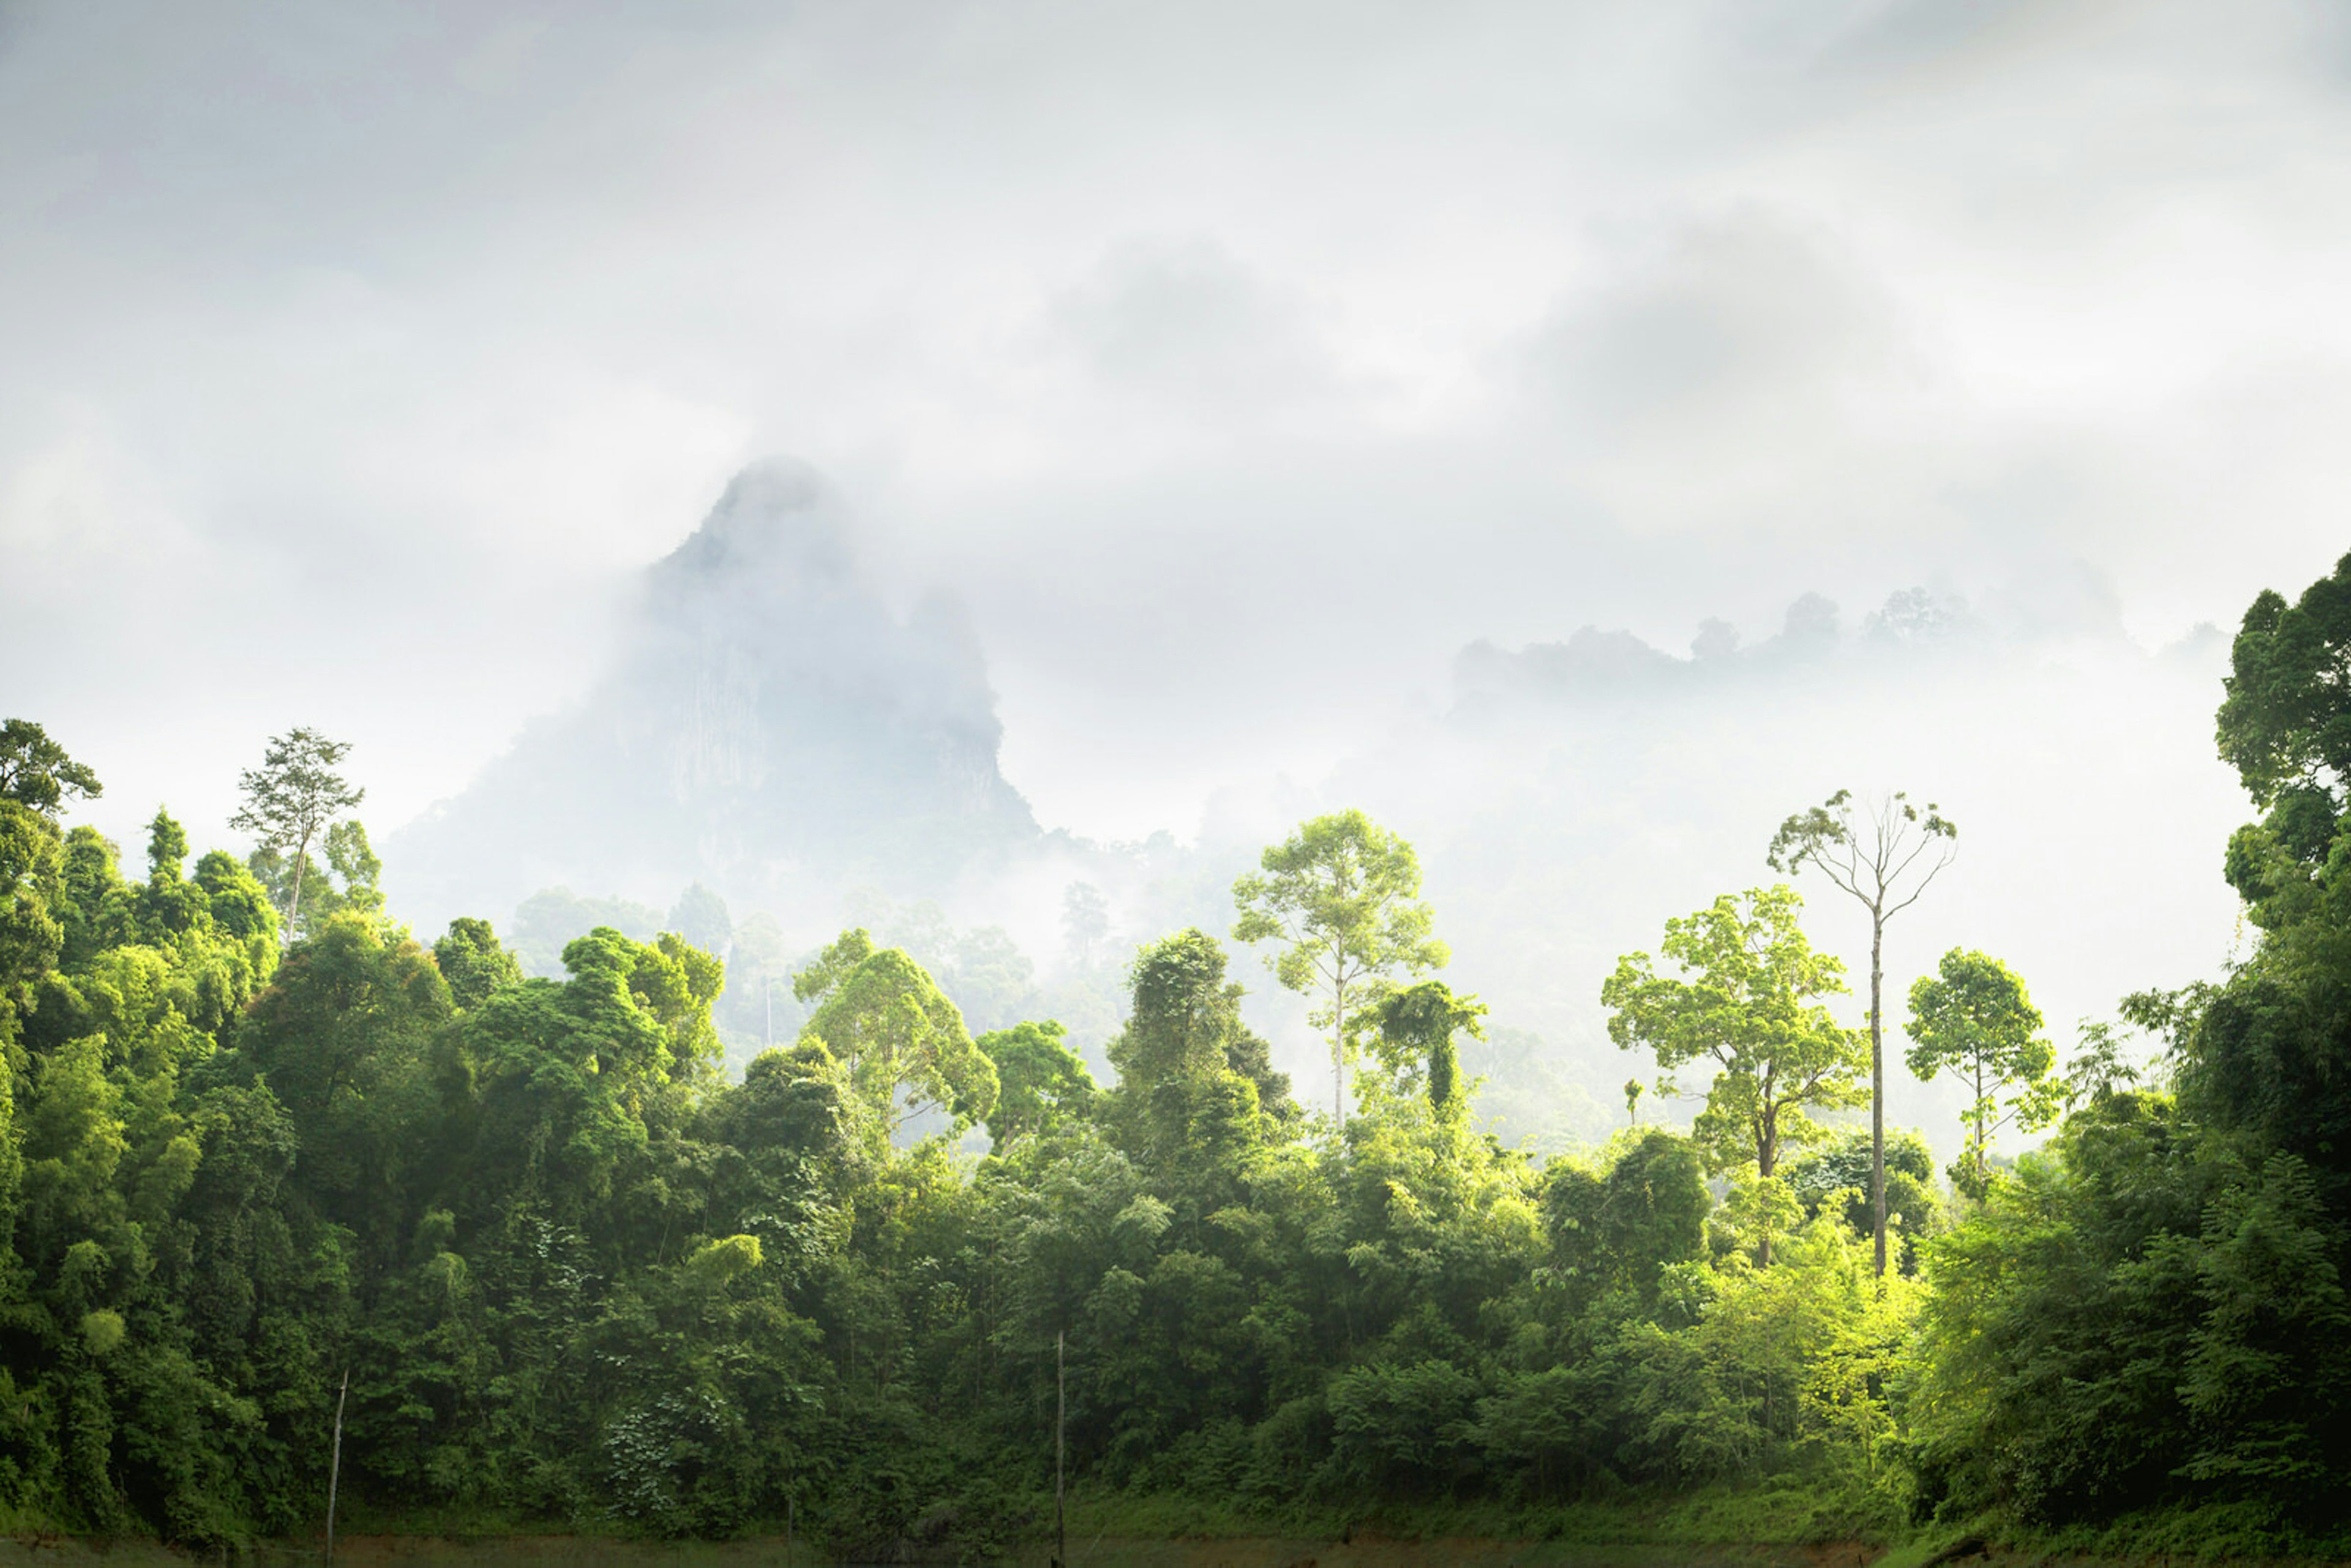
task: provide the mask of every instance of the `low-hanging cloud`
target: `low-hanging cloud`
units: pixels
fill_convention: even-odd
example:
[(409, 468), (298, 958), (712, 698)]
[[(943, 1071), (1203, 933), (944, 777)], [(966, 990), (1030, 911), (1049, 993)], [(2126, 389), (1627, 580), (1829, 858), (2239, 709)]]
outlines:
[[(1922, 587), (1987, 629), (1980, 692), (1941, 675), (1872, 716), (1820, 709), (1849, 777), (1899, 774), (1904, 735), (2032, 693), (2033, 659), (2149, 660), (2200, 621), (2229, 624), (2260, 587), (2296, 588), (2340, 554), (2351, 482), (2335, 454), (2351, 399), (2350, 220), (2335, 193), (2350, 138), (2341, 20), (2317, 5), (1823, 4), (1114, 9), (1033, 1), (998, 6), (310, 8), (18, 5), (0, 37), (0, 695), (95, 764), (110, 787), (95, 820), (127, 841), (162, 800), (212, 841), (266, 735), (305, 722), (354, 740), (378, 835), (466, 787), (524, 728), (609, 676), (635, 575), (678, 547), (747, 462), (791, 451), (823, 473), (891, 614), (946, 586), (967, 608), (1003, 727), (1002, 770), (1044, 826), (1102, 841), (1239, 834), (1251, 800), (1415, 799), (1407, 741), (1454, 711), (1459, 651), (1573, 647), (1583, 626), (1708, 664), (1756, 654), (1806, 592), (1840, 604), (1849, 641), (1894, 591)], [(1697, 822), (1748, 783), (1749, 714), (1675, 697), (1670, 801)], [(2179, 779), (2198, 779), (2210, 695), (2161, 698), (2136, 674), (2116, 700), (2161, 706)], [(2206, 907), (2119, 857), (2071, 871), (2200, 932)], [(2038, 727), (2037, 708), (2001, 752), (2022, 778), (2105, 729)], [(1479, 776), (1476, 747), (1446, 740), (1434, 777)]]

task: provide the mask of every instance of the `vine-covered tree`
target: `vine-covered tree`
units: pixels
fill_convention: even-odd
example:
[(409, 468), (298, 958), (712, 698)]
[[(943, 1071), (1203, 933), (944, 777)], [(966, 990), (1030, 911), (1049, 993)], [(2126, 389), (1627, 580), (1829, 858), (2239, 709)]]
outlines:
[(1474, 996), (1458, 996), (1443, 982), (1431, 980), (1389, 993), (1375, 1008), (1376, 1051), (1390, 1079), (1401, 1091), (1424, 1092), (1434, 1113), (1443, 1119), (1458, 1119), (1466, 1111), (1468, 1087), (1463, 1082), (1455, 1036), (1461, 1034), (1482, 1040), (1488, 1008)]

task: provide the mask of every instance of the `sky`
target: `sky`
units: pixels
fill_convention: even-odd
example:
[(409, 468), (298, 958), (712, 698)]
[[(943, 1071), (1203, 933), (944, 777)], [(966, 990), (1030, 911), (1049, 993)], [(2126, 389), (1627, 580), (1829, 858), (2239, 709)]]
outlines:
[(823, 474), (892, 592), (960, 596), (987, 653), (1006, 728), (1003, 768), (1048, 824), (1109, 840), (1195, 831), (1219, 791), (1323, 779), (1447, 704), (1459, 648), (1559, 641), (1590, 622), (1679, 652), (1713, 618), (1759, 642), (1806, 591), (1862, 613), (1898, 588), (1929, 584), (2018, 634), (2121, 633), (2151, 652), (2323, 574), (2351, 542), (2340, 432), (2351, 422), (2351, 23), (2331, 7), (2275, 4), (1528, 4), (150, 5), (0, 3), (0, 706), (42, 721), (110, 785), (92, 818), (129, 842), (160, 800), (209, 842), (267, 735), (302, 722), (350, 738), (379, 834), (460, 789), (527, 721), (590, 686), (634, 574), (684, 539), (744, 463), (783, 453)]

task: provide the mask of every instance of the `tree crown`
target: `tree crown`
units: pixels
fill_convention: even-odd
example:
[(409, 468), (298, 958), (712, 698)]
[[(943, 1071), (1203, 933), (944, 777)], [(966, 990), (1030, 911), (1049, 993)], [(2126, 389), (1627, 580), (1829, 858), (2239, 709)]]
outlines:
[[(1866, 904), (1884, 919), (1910, 905), (1951, 859), (1958, 829), (1931, 801), (1921, 810), (1900, 790), (1872, 804), (1858, 803), (1850, 789), (1839, 789), (1823, 804), (1787, 817), (1777, 831), (1767, 852), (1767, 864), (1782, 874), (1796, 875), (1806, 864), (1818, 868), (1843, 891)], [(1899, 902), (1887, 905), (1904, 877), (1917, 870), (1918, 881)]]
[(68, 798), (97, 799), (103, 789), (92, 769), (73, 760), (39, 724), (22, 719), (9, 719), (0, 726), (0, 799), (12, 800), (54, 820)]
[[(1433, 935), (1433, 913), (1419, 898), (1421, 873), (1414, 849), (1400, 835), (1378, 826), (1358, 809), (1309, 820), (1283, 842), (1265, 850), (1260, 872), (1238, 878), (1233, 890), (1240, 914), (1233, 930), (1235, 939), (1250, 943), (1279, 938), (1290, 946), (1267, 960), (1282, 985), (1299, 992), (1362, 982), (1377, 993), (1386, 975), (1400, 967), (1415, 977), (1449, 962), (1449, 949)], [(1332, 1019), (1318, 1012), (1317, 1024), (1330, 1028)]]

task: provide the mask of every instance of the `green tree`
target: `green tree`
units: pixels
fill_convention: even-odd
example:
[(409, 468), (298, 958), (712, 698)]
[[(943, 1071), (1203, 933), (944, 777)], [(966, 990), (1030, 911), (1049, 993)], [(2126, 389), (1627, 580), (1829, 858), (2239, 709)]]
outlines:
[(149, 879), (138, 898), (138, 925), (141, 936), (151, 942), (162, 942), (210, 922), (210, 901), (204, 890), (183, 880), (183, 871), (190, 842), (182, 826), (161, 808), (150, 825)]
[(1644, 1307), (1655, 1305), (1663, 1270), (1703, 1256), (1706, 1218), (1712, 1207), (1700, 1154), (1689, 1140), (1654, 1127), (1623, 1133), (1612, 1142), (1605, 1172), (1596, 1173), (1573, 1160), (1555, 1160), (1546, 1176), (1541, 1210), (1556, 1278), (1567, 1287), (1580, 1310), (1608, 1290), (1626, 1288)]
[[(1784, 884), (1719, 897), (1707, 909), (1667, 922), (1661, 952), (1681, 971), (1681, 977), (1657, 974), (1647, 953), (1626, 955), (1603, 988), (1602, 1000), (1612, 1010), (1609, 1032), (1622, 1049), (1647, 1048), (1667, 1071), (1695, 1061), (1709, 1061), (1717, 1071), (1694, 1133), (1717, 1171), (1751, 1162), (1759, 1183), (1771, 1186), (1784, 1146), (1817, 1135), (1807, 1110), (1861, 1103), (1860, 1073), (1865, 1059), (1855, 1032), (1838, 1025), (1816, 998), (1846, 992), (1840, 962), (1813, 950), (1798, 922), (1802, 900)], [(1770, 1262), (1768, 1232), (1758, 1256)]]
[(1141, 1164), (1156, 1168), (1181, 1163), (1196, 1147), (1204, 1113), (1223, 1131), (1238, 1133), (1257, 1115), (1282, 1124), (1297, 1115), (1286, 1076), (1272, 1071), (1268, 1047), (1240, 1018), (1241, 987), (1226, 979), (1228, 957), (1216, 939), (1195, 926), (1141, 948), (1129, 970), (1131, 1010), (1124, 1027), (1107, 1043), (1106, 1052), (1121, 1081), (1105, 1113), (1127, 1152)]
[(432, 1037), (451, 1014), (451, 993), (430, 954), (400, 933), (388, 934), (358, 914), (342, 913), (319, 922), (311, 939), (290, 951), (268, 990), (257, 998), (236, 1036), (243, 1065), (262, 1077), (290, 1117), (302, 1145), (306, 1186), (340, 1221), (381, 1236), (397, 1219), (384, 1209), (402, 1187), (401, 1168), (423, 1152), (412, 1145), (411, 1131), (424, 1115), (432, 1087), (424, 1071)]
[(1226, 979), (1228, 958), (1217, 940), (1195, 926), (1144, 946), (1130, 968), (1131, 1012), (1126, 1025), (1106, 1049), (1122, 1082), (1146, 1092), (1154, 1085), (1181, 1080), (1200, 1080), (1225, 1070), (1252, 1081), (1268, 1113), (1295, 1116), (1287, 1076), (1272, 1071), (1268, 1044), (1247, 1027), (1238, 1011), (1243, 988)]
[(0, 1049), (14, 1041), (17, 1018), (31, 1001), (35, 985), (55, 965), (64, 948), (66, 929), (58, 915), (66, 903), (64, 843), (51, 820), (14, 800), (0, 800)]
[[(1842, 1215), (1855, 1239), (1869, 1239), (1875, 1235), (1874, 1207), (1869, 1197), (1874, 1144), (1865, 1128), (1844, 1129), (1789, 1161), (1782, 1168), (1792, 1192), (1809, 1218), (1826, 1210)], [(1889, 1227), (1898, 1238), (1894, 1261), (1896, 1270), (1905, 1275), (1916, 1273), (1923, 1244), (1941, 1228), (1945, 1217), (1931, 1153), (1924, 1139), (1915, 1130), (1896, 1129), (1885, 1139), (1884, 1151)]]
[(2351, 837), (2346, 827), (2346, 790), (2351, 790), (2351, 695), (2343, 675), (2351, 653), (2351, 555), (2292, 601), (2265, 590), (2249, 608), (2234, 642), (2217, 725), (2219, 749), (2263, 815), (2231, 835), (2223, 873), (2245, 902), (2247, 918), (2265, 934), (2254, 954), (2220, 986), (2191, 989), (2160, 1031), (2172, 1037), (2174, 1080), (2185, 1114), (2294, 1153), (2339, 1177), (2351, 1168), (2351, 1099), (2338, 1086), (2351, 1079), (2351, 1006), (2342, 978), (2351, 972)]
[(300, 909), (298, 924), (288, 920), (297, 936), (308, 936), (331, 915), (348, 911), (371, 918), (380, 918), (386, 900), (381, 883), (382, 865), (371, 848), (363, 824), (354, 819), (333, 823), (321, 838), (319, 853), (298, 862), (280, 849), (264, 844), (249, 855), (246, 867), (267, 890), (276, 907)]
[(959, 1011), (921, 967), (899, 948), (874, 949), (862, 929), (846, 933), (795, 979), (796, 995), (820, 1005), (802, 1030), (802, 1038), (820, 1042), (842, 1063), (880, 1127), (892, 1135), (912, 1116), (932, 1110), (945, 1112), (958, 1129), (985, 1120), (999, 1093), (995, 1068), (973, 1043)]
[[(604, 1269), (620, 1269), (632, 1255), (668, 1261), (693, 1230), (705, 1183), (695, 1174), (707, 1157), (681, 1142), (696, 1091), (709, 1084), (716, 1040), (707, 1015), (724, 976), (718, 962), (671, 935), (659, 946), (640, 943), (601, 926), (566, 946), (567, 981), (533, 980), (496, 989), (457, 1020), (461, 1059), (447, 1075), (467, 1090), (467, 1113), (454, 1130), (463, 1139), (435, 1195), (456, 1214), (462, 1234), (492, 1237), (499, 1249), (516, 1249), (500, 1266), (533, 1272), (562, 1265), (555, 1251), (576, 1243), (594, 1248)], [(422, 967), (438, 987), (442, 978), (429, 959)], [(355, 921), (345, 915), (329, 923), (329, 933)]]
[(323, 841), (325, 859), (341, 883), (332, 908), (351, 910), (371, 917), (381, 915), (384, 900), (381, 883), (382, 862), (371, 849), (363, 824), (355, 820), (336, 822), (328, 829)]
[(76, 761), (35, 722), (11, 718), (0, 726), (0, 800), (12, 801), (54, 821), (68, 798), (98, 799), (103, 789), (92, 769)]
[(2064, 1078), (2064, 1094), (2068, 1107), (2101, 1101), (2138, 1085), (2144, 1070), (2127, 1055), (2121, 1030), (2115, 1023), (2085, 1018), (2076, 1024), (2079, 1045), (2069, 1060)]
[(1767, 864), (1790, 876), (1811, 864), (1866, 909), (1872, 921), (1869, 1019), (1872, 1124), (1871, 1200), (1876, 1273), (1883, 1278), (1887, 1269), (1884, 1102), (1883, 938), (1886, 923), (1917, 900), (1952, 857), (1957, 828), (1929, 802), (1923, 814), (1899, 791), (1864, 810), (1847, 790), (1839, 789), (1824, 805), (1786, 818), (1767, 850)]
[(1466, 1112), (1466, 1091), (1454, 1037), (1464, 1032), (1474, 1039), (1484, 1039), (1483, 1019), (1489, 1009), (1474, 996), (1457, 996), (1443, 982), (1431, 980), (1390, 993), (1376, 1006), (1377, 1054), (1395, 1087), (1409, 1093), (1416, 1086), (1424, 1091), (1434, 1112), (1442, 1118), (1457, 1119)]
[(1912, 1071), (1927, 1082), (1947, 1068), (1966, 1082), (1973, 1099), (1965, 1115), (1970, 1130), (1965, 1156), (1972, 1172), (1972, 1193), (1980, 1197), (1988, 1179), (1987, 1159), (1993, 1134), (2011, 1123), (2028, 1133), (2047, 1125), (2063, 1110), (2063, 1084), (2050, 1077), (2056, 1058), (2051, 1043), (2038, 1034), (2043, 1021), (2021, 978), (1999, 960), (1982, 953), (1954, 948), (1942, 956), (1937, 976), (1918, 977), (1909, 994), (1910, 1017), (1905, 1029), (1915, 1043), (1906, 1058)]
[(455, 1006), (466, 1009), (475, 1008), (499, 988), (520, 984), (524, 977), (517, 956), (502, 947), (489, 922), (470, 916), (452, 920), (446, 934), (434, 945), (433, 953), (436, 966), (446, 983)]
[(0, 1050), (12, 1046), (23, 1011), (31, 1004), (37, 981), (57, 963), (66, 946), (67, 919), (79, 913), (68, 900), (68, 855), (55, 817), (68, 797), (97, 798), (101, 789), (92, 770), (72, 759), (37, 723), (13, 718), (0, 726)]
[(1345, 1122), (1345, 1064), (1354, 1051), (1359, 1016), (1390, 991), (1398, 968), (1416, 977), (1449, 962), (1449, 951), (1432, 935), (1433, 913), (1420, 899), (1421, 873), (1415, 852), (1402, 837), (1374, 824), (1361, 810), (1352, 810), (1308, 821), (1288, 840), (1263, 852), (1260, 872), (1238, 878), (1233, 892), (1241, 913), (1232, 935), (1241, 942), (1280, 939), (1288, 946), (1266, 960), (1285, 988), (1324, 998), (1309, 1016), (1317, 1028), (1329, 1030), (1334, 1081), (1334, 1127)]
[(360, 803), (366, 791), (351, 787), (336, 769), (351, 748), (350, 743), (333, 740), (308, 727), (298, 727), (269, 741), (261, 768), (242, 772), (239, 785), (246, 802), (230, 821), (231, 827), (257, 836), (261, 848), (292, 852), (293, 859), (285, 915), (289, 936), (299, 916), (303, 881), (308, 867), (310, 848), (341, 814)]
[(189, 849), (189, 841), (183, 827), (161, 808), (150, 825), (149, 863), (151, 876), (168, 876), (175, 880), (180, 877)]
[(2277, 823), (2299, 860), (2322, 857), (2351, 779), (2351, 691), (2346, 691), (2342, 673), (2351, 663), (2351, 555), (2346, 555), (2330, 576), (2311, 584), (2292, 606), (2276, 591), (2264, 590), (2249, 608), (2231, 649), (2231, 673), (2222, 681), (2225, 695), (2217, 716), (2219, 750), (2258, 805), (2266, 809), (2290, 803), (2286, 817)]
[(980, 1035), (975, 1044), (995, 1065), (999, 1085), (998, 1098), (985, 1121), (997, 1152), (1019, 1134), (1047, 1132), (1067, 1118), (1085, 1116), (1098, 1090), (1081, 1061), (1063, 1042), (1066, 1032), (1060, 1022), (1050, 1020), (1022, 1023)]

